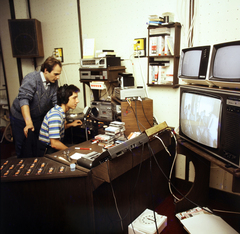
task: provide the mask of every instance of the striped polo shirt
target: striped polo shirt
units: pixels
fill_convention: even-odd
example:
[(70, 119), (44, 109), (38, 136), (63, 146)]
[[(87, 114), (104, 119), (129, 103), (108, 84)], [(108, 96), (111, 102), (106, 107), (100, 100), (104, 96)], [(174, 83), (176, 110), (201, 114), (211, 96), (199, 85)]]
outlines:
[(48, 145), (50, 145), (50, 138), (59, 139), (60, 141), (64, 138), (65, 126), (64, 128), (65, 118), (65, 114), (63, 110), (59, 105), (55, 105), (45, 116), (41, 126), (39, 137), (39, 140), (47, 144)]

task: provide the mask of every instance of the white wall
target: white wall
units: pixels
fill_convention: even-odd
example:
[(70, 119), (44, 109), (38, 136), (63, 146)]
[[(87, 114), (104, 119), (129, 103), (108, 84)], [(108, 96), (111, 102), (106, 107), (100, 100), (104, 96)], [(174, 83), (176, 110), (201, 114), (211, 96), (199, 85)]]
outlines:
[(227, 41), (232, 41), (240, 39), (240, 32), (239, 28), (240, 20), (240, 0), (222, 0), (224, 1), (217, 0), (211, 1), (203, 0), (200, 1), (195, 1), (196, 7), (196, 12), (194, 38), (194, 46), (206, 44), (206, 45), (210, 44), (215, 44)]
[[(30, 0), (31, 14), (31, 18), (38, 19), (41, 23), (43, 38), (44, 54), (44, 58), (37, 58), (37, 70), (39, 70), (42, 63), (47, 57), (52, 55), (54, 48), (63, 47), (63, 58), (64, 56), (63, 68), (59, 83), (61, 85), (65, 83), (74, 84), (82, 90), (82, 85), (79, 81), (79, 76), (80, 48), (79, 27), (78, 23), (77, 4), (77, 0), (62, 1), (54, 0), (50, 1), (44, 0), (39, 1), (37, 0)], [(1, 29), (1, 38), (7, 79), (8, 81), (9, 101), (11, 106), (14, 99), (18, 94), (19, 82), (16, 58), (12, 58), (12, 52), (11, 48), (10, 37), (7, 20), (11, 18), (8, 0), (1, 0), (0, 17)], [(14, 0), (15, 15), (17, 19), (29, 18), (28, 11), (27, 1), (18, 0)], [(21, 59), (23, 76), (35, 69), (34, 66), (33, 59)], [(80, 100), (83, 100), (83, 91), (79, 95)], [(78, 103), (79, 108), (83, 108), (83, 102)]]
[[(173, 12), (175, 16), (175, 21), (183, 22), (182, 34), (184, 37), (186, 29), (185, 25), (187, 25), (186, 19), (186, 15), (188, 15), (188, 1), (176, 0), (163, 1), (149, 0), (114, 0), (110, 1), (106, 0), (81, 0), (80, 2), (82, 23), (82, 31), (84, 38), (95, 38), (95, 50), (106, 49), (113, 49), (123, 60), (122, 65), (126, 66), (129, 73), (133, 73), (138, 87), (147, 83), (147, 58), (133, 59), (133, 42), (134, 38), (147, 38), (148, 33), (147, 28), (148, 16), (152, 14), (160, 15), (165, 12)], [(169, 126), (178, 127), (178, 107), (179, 101), (178, 96), (178, 89), (156, 87), (148, 88), (149, 98), (153, 98), (153, 106), (154, 114), (159, 123), (166, 121)]]
[(0, 15), (0, 28), (3, 57), (5, 66), (6, 76), (8, 80), (8, 89), (10, 105), (12, 103), (18, 92), (19, 84), (17, 65), (16, 59), (12, 57), (12, 52), (10, 40), (10, 36), (8, 26), (8, 19), (12, 19), (11, 18), (9, 7), (9, 1), (7, 0), (1, 0)]

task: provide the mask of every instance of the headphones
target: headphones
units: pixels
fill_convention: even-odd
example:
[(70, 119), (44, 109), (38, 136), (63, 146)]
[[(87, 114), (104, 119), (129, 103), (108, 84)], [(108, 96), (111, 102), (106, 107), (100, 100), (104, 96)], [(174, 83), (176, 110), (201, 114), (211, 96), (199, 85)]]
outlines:
[(67, 104), (68, 100), (67, 101), (65, 100), (66, 98), (65, 99), (66, 91), (67, 87), (68, 89), (68, 85), (66, 84), (65, 83), (62, 87), (61, 94), (62, 104)]

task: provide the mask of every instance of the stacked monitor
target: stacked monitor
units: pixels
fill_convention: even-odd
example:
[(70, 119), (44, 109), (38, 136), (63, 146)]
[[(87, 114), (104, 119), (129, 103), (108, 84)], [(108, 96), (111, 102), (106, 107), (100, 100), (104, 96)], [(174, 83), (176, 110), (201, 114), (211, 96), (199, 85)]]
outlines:
[(222, 88), (240, 89), (240, 41), (236, 41), (226, 42), (218, 44), (195, 47), (186, 48), (182, 50), (180, 60), (179, 67), (178, 78), (187, 83), (190, 84), (206, 85), (210, 87), (215, 86)]
[(240, 136), (240, 41), (232, 41), (219, 44), (187, 48), (182, 50), (180, 60), (178, 77), (188, 84), (195, 84), (193, 85), (184, 85), (180, 87), (180, 101), (179, 124), (179, 135), (183, 138), (222, 160), (231, 166), (240, 168), (240, 146), (239, 142)]
[(233, 90), (219, 89), (214, 89), (207, 87), (186, 85), (180, 87), (180, 96), (179, 133), (180, 137), (199, 147), (222, 160), (230, 166), (240, 168), (240, 146), (239, 142), (240, 136), (240, 93)]

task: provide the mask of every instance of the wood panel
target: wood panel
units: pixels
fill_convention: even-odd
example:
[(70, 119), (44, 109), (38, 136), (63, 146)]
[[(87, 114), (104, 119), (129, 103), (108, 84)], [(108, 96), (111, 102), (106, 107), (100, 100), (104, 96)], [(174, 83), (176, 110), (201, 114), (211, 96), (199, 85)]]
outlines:
[(125, 122), (125, 126), (126, 130), (125, 131), (125, 135), (127, 136), (132, 132), (139, 132), (139, 131), (143, 132), (144, 130), (149, 128), (153, 126), (153, 100), (148, 98), (145, 98), (142, 102), (137, 100), (138, 101), (131, 101), (130, 103), (126, 101), (121, 101), (115, 97), (112, 97), (112, 102), (114, 102), (121, 105), (121, 122)]

